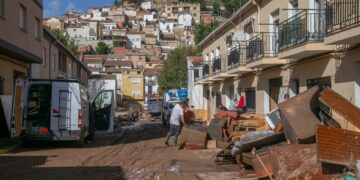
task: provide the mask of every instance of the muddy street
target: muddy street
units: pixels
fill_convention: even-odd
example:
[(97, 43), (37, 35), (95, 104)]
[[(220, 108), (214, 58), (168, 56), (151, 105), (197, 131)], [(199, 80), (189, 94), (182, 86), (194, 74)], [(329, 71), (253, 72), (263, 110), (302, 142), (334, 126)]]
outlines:
[(84, 148), (79, 148), (71, 144), (66, 143), (56, 144), (34, 144), (28, 148), (20, 148), (13, 152), (0, 156), (0, 179), (197, 179), (197, 173), (218, 172), (236, 171), (237, 167), (233, 165), (217, 166), (213, 163), (213, 157), (217, 150), (198, 150), (194, 151), (184, 150), (179, 150), (174, 146), (167, 147), (164, 143), (164, 137), (166, 132), (162, 127), (160, 123), (150, 122), (143, 122), (128, 125), (121, 127), (119, 125), (114, 134), (98, 134), (95, 141), (86, 145)]

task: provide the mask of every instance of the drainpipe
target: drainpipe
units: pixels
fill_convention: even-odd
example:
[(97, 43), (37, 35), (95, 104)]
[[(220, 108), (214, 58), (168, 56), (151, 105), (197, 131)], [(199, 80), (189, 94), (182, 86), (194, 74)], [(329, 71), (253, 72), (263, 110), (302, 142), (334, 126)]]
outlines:
[(49, 58), (48, 58), (49, 60), (49, 64), (48, 62), (49, 66), (48, 73), (49, 77), (47, 78), (51, 79), (51, 75), (52, 69), (51, 70), (52, 56), (52, 45), (56, 43), (56, 41), (54, 38), (53, 40), (49, 42), (49, 49), (48, 47), (49, 51), (48, 54)]
[(253, 32), (260, 32), (260, 27), (261, 21), (260, 17), (261, 19), (261, 9), (260, 4), (256, 1), (258, 0), (252, 0), (252, 3), (257, 6), (257, 22), (258, 26), (257, 31), (253, 30), (255, 31)]

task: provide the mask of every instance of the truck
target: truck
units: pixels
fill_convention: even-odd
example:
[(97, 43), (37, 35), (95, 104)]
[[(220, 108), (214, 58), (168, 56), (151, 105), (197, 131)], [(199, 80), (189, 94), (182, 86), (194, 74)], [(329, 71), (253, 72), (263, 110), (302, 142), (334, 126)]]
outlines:
[(72, 141), (76, 142), (81, 146), (83, 145), (85, 140), (93, 140), (94, 138), (95, 129), (104, 129), (110, 127), (111, 112), (114, 99), (113, 91), (106, 90), (99, 93), (93, 102), (89, 103), (89, 96), (85, 87), (75, 80), (50, 79), (30, 79), (25, 82), (24, 104), (24, 108), (22, 137), (25, 143), (33, 141)]
[(163, 110), (163, 98), (161, 97), (151, 97), (153, 98), (149, 98), (148, 103), (148, 111), (150, 115), (155, 116), (160, 116)]
[(166, 94), (165, 92), (164, 99), (163, 107), (162, 116), (161, 114), (163, 125), (165, 126), (169, 124), (171, 114), (173, 109), (175, 105), (181, 101), (186, 100), (187, 98), (188, 93), (186, 89), (184, 88), (180, 88), (182, 89), (170, 89)]

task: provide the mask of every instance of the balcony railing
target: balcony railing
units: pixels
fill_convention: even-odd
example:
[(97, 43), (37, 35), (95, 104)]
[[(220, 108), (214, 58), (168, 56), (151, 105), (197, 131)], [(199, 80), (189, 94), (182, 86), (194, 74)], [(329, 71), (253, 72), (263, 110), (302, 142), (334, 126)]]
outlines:
[(208, 63), (206, 61), (203, 65), (203, 77), (206, 77), (210, 75), (210, 67)]
[(145, 85), (153, 85), (157, 84), (157, 81), (155, 80), (145, 80)]
[(292, 17), (279, 24), (279, 50), (282, 51), (302, 44), (307, 42), (314, 41), (323, 41), (325, 32), (325, 12), (322, 10), (304, 10)]
[(326, 0), (325, 4), (326, 14), (326, 34), (329, 35), (336, 33), (345, 29), (347, 29), (360, 24), (360, 5), (359, 0)]
[(278, 53), (278, 34), (276, 33), (263, 32), (258, 34), (247, 41), (246, 54), (246, 59), (247, 63), (254, 61), (260, 60), (266, 57), (266, 58), (270, 58), (277, 57)]
[(216, 74), (221, 72), (222, 68), (222, 61), (221, 56), (218, 56), (214, 58), (212, 62), (212, 74)]
[(199, 68), (195, 68), (194, 71), (194, 79), (196, 80), (200, 78), (200, 69)]
[(241, 62), (241, 56), (240, 45), (238, 45), (230, 49), (230, 51), (228, 53), (227, 64), (227, 68), (230, 69), (234, 68), (239, 66)]

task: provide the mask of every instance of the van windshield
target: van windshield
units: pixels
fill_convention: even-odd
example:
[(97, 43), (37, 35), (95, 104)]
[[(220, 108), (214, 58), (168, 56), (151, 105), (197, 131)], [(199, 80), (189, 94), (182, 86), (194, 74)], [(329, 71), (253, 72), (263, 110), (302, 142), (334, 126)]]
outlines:
[(50, 127), (51, 99), (51, 85), (47, 84), (37, 84), (35, 85), (31, 85), (30, 90), (29, 88), (27, 107), (27, 122), (28, 124), (26, 125), (28, 134), (29, 133), (38, 133), (40, 129), (44, 128), (48, 128)]

